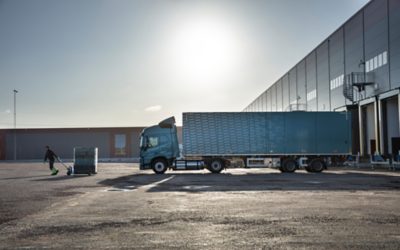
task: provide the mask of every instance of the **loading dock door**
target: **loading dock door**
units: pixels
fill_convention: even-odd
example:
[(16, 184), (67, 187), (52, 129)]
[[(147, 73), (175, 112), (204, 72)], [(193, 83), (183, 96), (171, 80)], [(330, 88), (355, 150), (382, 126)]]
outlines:
[(391, 151), (393, 155), (397, 155), (399, 153), (400, 149), (400, 137), (393, 137), (391, 141), (392, 145)]
[(382, 108), (385, 110), (382, 110), (383, 117), (381, 123), (382, 121), (382, 129), (383, 129), (382, 133), (383, 141), (382, 143), (385, 149), (385, 154), (397, 154), (399, 149), (396, 145), (393, 145), (393, 143), (398, 143), (396, 138), (400, 138), (399, 129), (399, 114), (398, 99), (397, 95), (394, 97), (382, 100)]
[(374, 103), (370, 103), (372, 104), (368, 104), (361, 107), (362, 111), (362, 127), (363, 125), (362, 131), (363, 141), (365, 142), (363, 150), (363, 152), (370, 154), (373, 154), (376, 150), (376, 137), (375, 132), (376, 134), (375, 127), (375, 108)]
[(374, 154), (376, 151), (376, 141), (377, 140), (374, 139), (370, 140), (370, 155), (374, 155)]

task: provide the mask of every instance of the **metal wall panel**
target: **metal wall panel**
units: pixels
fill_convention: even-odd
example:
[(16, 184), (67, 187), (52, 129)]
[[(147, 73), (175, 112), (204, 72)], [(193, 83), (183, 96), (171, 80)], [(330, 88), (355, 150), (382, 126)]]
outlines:
[[(357, 13), (340, 28), (328, 38), (328, 59), (321, 58), (326, 56), (325, 43), (308, 55), (305, 60), (298, 63), (289, 73), (288, 82), (285, 75), (275, 84), (277, 110), (285, 110), (288, 104), (295, 101), (294, 88), (291, 84), (295, 78), (292, 74), (296, 74), (296, 98), (299, 97), (298, 103), (307, 103), (308, 111), (323, 110), (335, 110), (352, 103), (345, 99), (342, 93), (342, 82), (346, 75), (353, 73), (361, 73), (370, 72), (374, 77), (375, 85), (367, 86), (365, 90), (360, 92), (354, 89), (355, 102), (387, 91), (396, 88), (400, 87), (400, 0), (372, 0), (361, 10)], [(327, 64), (329, 68), (328, 75), (328, 83), (326, 86), (326, 70)], [(327, 85), (329, 96), (325, 96)], [(310, 91), (317, 90), (315, 95)], [(290, 86), (286, 89), (287, 82)], [(316, 95), (316, 99), (310, 98)], [(333, 82), (334, 88), (330, 87)]]
[(297, 104), (297, 69), (295, 66), (289, 73), (289, 104)]
[(277, 107), (276, 102), (277, 98), (276, 97), (276, 84), (274, 84), (270, 87), (271, 95), (271, 111), (275, 112), (276, 110), (277, 112)]
[(365, 46), (365, 63), (373, 59), (374, 63), (374, 78), (378, 88), (376, 89), (371, 88), (371, 91), (367, 91), (367, 96), (371, 96), (390, 90), (389, 79), (389, 70), (388, 63), (382, 65), (382, 59), (378, 60), (378, 56), (385, 52), (387, 53), (388, 49), (388, 29), (387, 0), (380, 0), (378, 1), (373, 1), (367, 5), (364, 11), (364, 24)]
[(318, 111), (330, 111), (330, 98), (329, 75), (329, 68), (328, 45), (328, 41), (323, 42), (316, 50), (317, 58), (317, 97)]
[(282, 83), (282, 79), (280, 80), (276, 83), (276, 103), (277, 107), (276, 110), (278, 111), (282, 111), (283, 107), (283, 102)]
[(307, 101), (306, 96), (306, 89), (307, 91), (306, 84), (306, 77), (305, 64), (305, 60), (302, 60), (297, 66), (297, 90), (298, 100), (298, 104), (302, 104), (306, 105)]
[(256, 101), (253, 101), (249, 108), (249, 111), (252, 112), (254, 108), (255, 102)]
[[(73, 148), (78, 146), (85, 147), (98, 147), (99, 151), (99, 158), (110, 158), (110, 133), (104, 132), (91, 132), (87, 133), (81, 132), (36, 132), (38, 133), (18, 131), (17, 134), (17, 159), (40, 159), (44, 158), (45, 146), (48, 145), (62, 158), (73, 159)], [(6, 135), (6, 144), (8, 145), (6, 155), (6, 159), (11, 160), (14, 156), (14, 137), (12, 133)]]
[(289, 105), (289, 97), (290, 93), (289, 92), (289, 78), (288, 74), (285, 74), (282, 79), (282, 111), (286, 111)]
[(316, 95), (316, 91), (317, 86), (316, 81), (316, 54), (314, 50), (313, 52), (308, 55), (306, 59), (306, 82), (307, 90), (306, 94), (307, 98), (307, 110), (310, 111), (316, 111), (317, 109), (317, 100), (316, 96), (314, 97), (313, 93), (314, 91)]
[(256, 111), (265, 111), (265, 104), (264, 95), (264, 91), (259, 98), (259, 109)]
[[(364, 63), (363, 27), (363, 12), (361, 11), (351, 19), (344, 25), (345, 54), (345, 74), (349, 74), (353, 72), (364, 72), (364, 66), (363, 61)], [(355, 92), (356, 101), (359, 99), (358, 92)]]
[(261, 105), (261, 96), (260, 96), (256, 99), (255, 104), (255, 110), (253, 111), (260, 111)]
[[(132, 157), (139, 157), (140, 153), (140, 149), (139, 145), (140, 141), (140, 136), (143, 129), (141, 128), (136, 128), (138, 129), (134, 129), (130, 134), (130, 142), (129, 141), (126, 143), (130, 143), (130, 155)], [(182, 143), (182, 128), (180, 127), (177, 128), (178, 142), (181, 143)]]
[(4, 131), (0, 131), (0, 160), (5, 160), (6, 158), (6, 132)]
[(389, 40), (390, 49), (389, 53), (390, 71), (391, 89), (400, 87), (400, 0), (389, 0), (389, 34), (390, 42)]
[(271, 98), (271, 91), (269, 88), (266, 92), (266, 96), (267, 110), (268, 112), (272, 111), (272, 110), (271, 103), (272, 105)]
[(343, 91), (344, 67), (344, 32), (342, 27), (329, 37), (329, 55), (330, 77), (330, 89), (331, 110), (335, 110), (335, 109), (346, 105), (345, 96), (344, 98)]
[(267, 112), (268, 110), (268, 93), (266, 89), (263, 93), (264, 106), (264, 110), (263, 111)]
[(260, 96), (257, 100), (255, 108), (254, 112), (255, 111), (257, 112), (260, 111), (261, 105), (261, 100)]

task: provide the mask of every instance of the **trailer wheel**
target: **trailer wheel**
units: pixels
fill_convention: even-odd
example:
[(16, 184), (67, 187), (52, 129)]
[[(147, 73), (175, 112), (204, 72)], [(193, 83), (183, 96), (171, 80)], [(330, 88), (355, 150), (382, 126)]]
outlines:
[(224, 166), (224, 164), (222, 160), (218, 159), (212, 159), (208, 165), (208, 170), (212, 172), (213, 173), (219, 173), (223, 170)]
[(297, 166), (296, 161), (292, 159), (288, 159), (284, 161), (283, 162), (282, 167), (279, 169), (283, 172), (292, 173), (296, 170)]
[(166, 172), (167, 168), (167, 162), (163, 159), (157, 159), (152, 162), (152, 167), (153, 171), (157, 174), (164, 174)]
[(315, 159), (311, 161), (310, 166), (311, 172), (315, 172), (317, 173), (322, 172), (325, 167), (325, 162), (321, 159)]

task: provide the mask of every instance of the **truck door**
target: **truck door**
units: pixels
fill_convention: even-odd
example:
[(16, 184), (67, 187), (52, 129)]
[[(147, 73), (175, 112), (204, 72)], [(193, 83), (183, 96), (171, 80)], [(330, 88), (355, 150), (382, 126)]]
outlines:
[(149, 158), (163, 157), (169, 160), (172, 156), (171, 155), (171, 143), (167, 136), (168, 135), (162, 134), (158, 135), (149, 135), (147, 138), (147, 151), (146, 153)]

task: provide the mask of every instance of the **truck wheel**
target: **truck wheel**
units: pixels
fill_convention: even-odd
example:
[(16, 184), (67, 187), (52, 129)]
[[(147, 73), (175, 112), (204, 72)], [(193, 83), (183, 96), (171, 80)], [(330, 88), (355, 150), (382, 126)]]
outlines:
[(163, 159), (157, 159), (153, 161), (152, 166), (153, 171), (157, 174), (164, 174), (166, 172), (167, 168), (167, 162)]
[(296, 170), (297, 164), (296, 166), (296, 161), (291, 159), (290, 159), (283, 161), (283, 163), (281, 169), (282, 172), (292, 173)]
[(208, 170), (212, 172), (213, 173), (219, 173), (223, 170), (224, 166), (223, 161), (219, 159), (212, 159), (209, 164), (208, 166)]
[(322, 172), (325, 166), (325, 164), (323, 160), (319, 159), (315, 159), (313, 160), (312, 160), (310, 164), (311, 172), (315, 172), (317, 173)]

